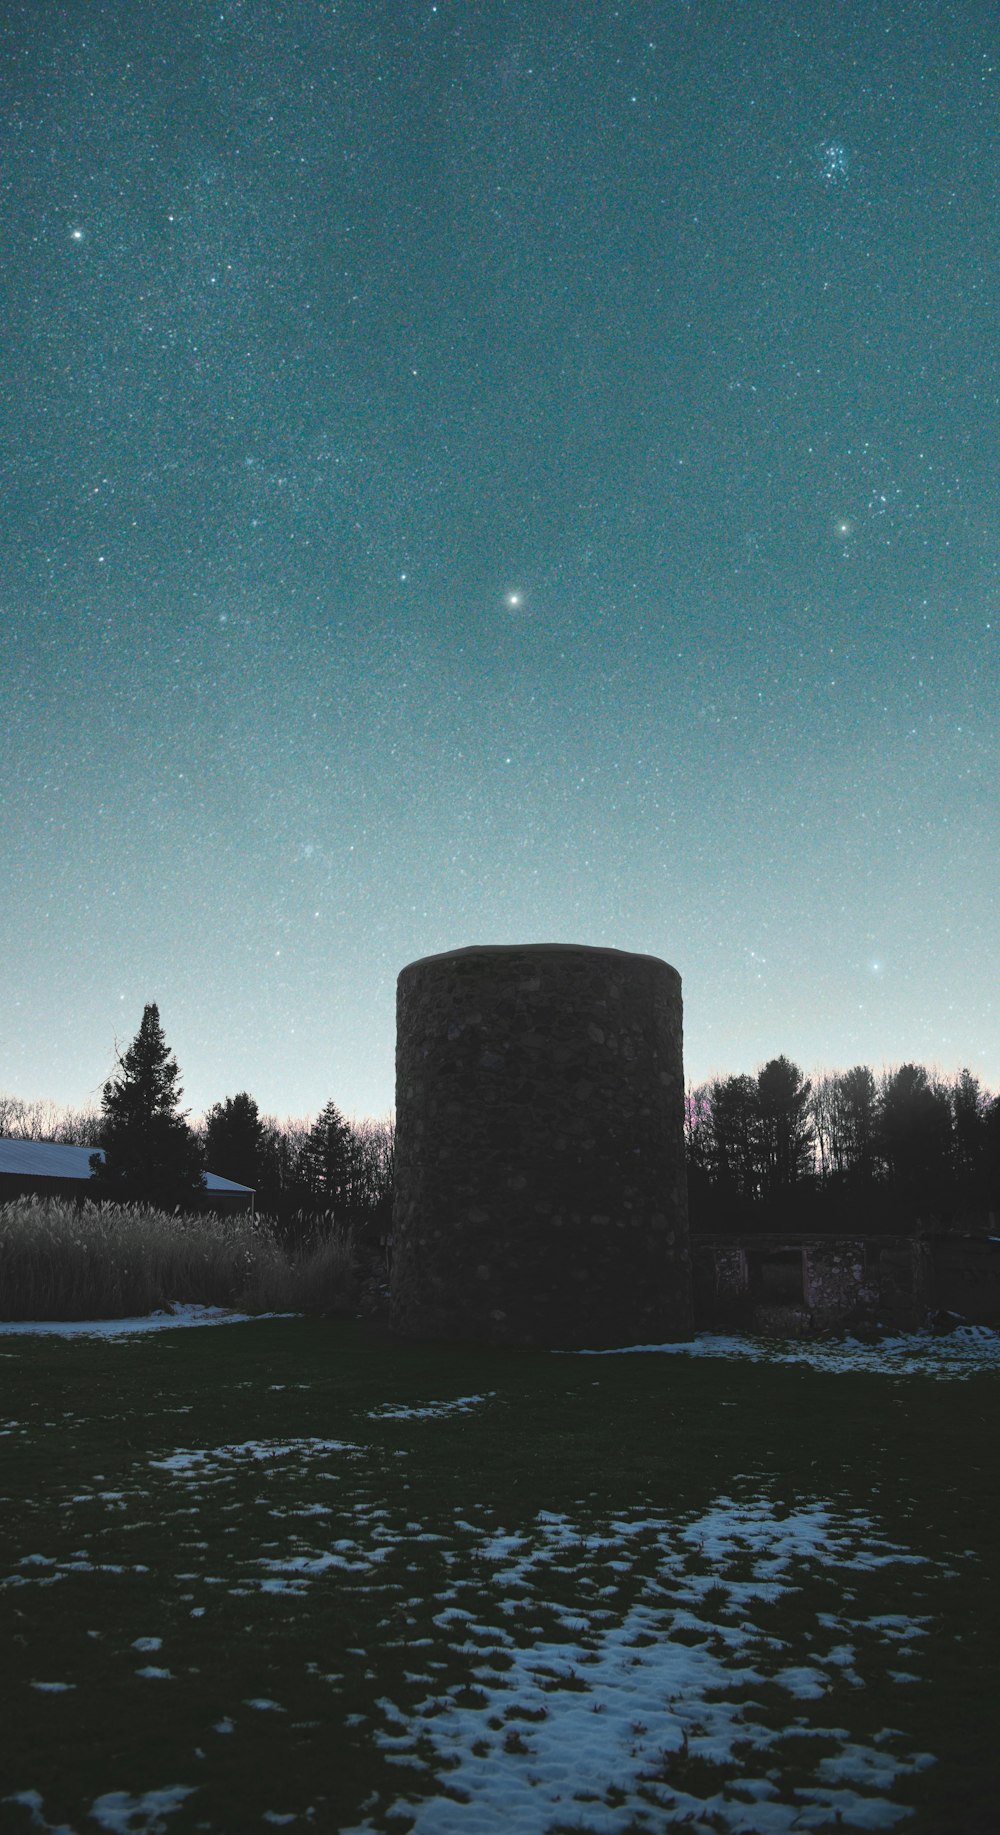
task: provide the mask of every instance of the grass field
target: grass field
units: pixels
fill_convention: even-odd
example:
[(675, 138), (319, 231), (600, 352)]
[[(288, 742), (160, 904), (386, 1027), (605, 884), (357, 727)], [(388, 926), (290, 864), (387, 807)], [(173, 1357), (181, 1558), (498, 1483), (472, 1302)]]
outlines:
[(401, 1348), (354, 1324), (280, 1319), (104, 1340), (0, 1337), (0, 1589), (5, 1657), (0, 1829), (236, 1831), (279, 1827), (479, 1835), (557, 1831), (775, 1831), (884, 1828), (995, 1835), (998, 1788), (998, 1467), (1000, 1375), (971, 1361), (948, 1381), (898, 1362), (891, 1372), (705, 1356), (583, 1356)]

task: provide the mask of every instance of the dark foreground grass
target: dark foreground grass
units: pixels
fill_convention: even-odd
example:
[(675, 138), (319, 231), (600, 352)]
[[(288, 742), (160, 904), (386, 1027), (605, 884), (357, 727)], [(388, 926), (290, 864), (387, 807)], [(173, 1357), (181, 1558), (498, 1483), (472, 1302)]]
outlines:
[(5, 1654), (0, 1829), (236, 1831), (274, 1827), (438, 1831), (698, 1829), (743, 1831), (897, 1826), (919, 1835), (992, 1835), (998, 1826), (998, 1380), (820, 1374), (802, 1367), (636, 1356), (609, 1359), (400, 1348), (349, 1325), (294, 1319), (119, 1340), (0, 1339), (0, 1605)]

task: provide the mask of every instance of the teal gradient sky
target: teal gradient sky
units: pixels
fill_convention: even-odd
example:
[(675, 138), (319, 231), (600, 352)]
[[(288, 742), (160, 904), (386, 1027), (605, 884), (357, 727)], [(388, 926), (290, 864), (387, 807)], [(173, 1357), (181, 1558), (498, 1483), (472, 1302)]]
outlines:
[(655, 953), (683, 974), (690, 1076), (748, 1069), (783, 1051), (808, 1068), (914, 1059), (1000, 1084), (997, 602), (1000, 525), (998, 30), (993, 6), (930, 4), (534, 4), (529, 0), (344, 0), (343, 4), (81, 0), (69, 8), (8, 4), (1, 21), (3, 168), (0, 592), (5, 643), (0, 702), (4, 829), (0, 1089), (88, 1101), (155, 998), (194, 1110), (245, 1087), (265, 1110), (383, 1112), (393, 1100), (394, 976), (414, 956), (477, 942), (581, 941)]

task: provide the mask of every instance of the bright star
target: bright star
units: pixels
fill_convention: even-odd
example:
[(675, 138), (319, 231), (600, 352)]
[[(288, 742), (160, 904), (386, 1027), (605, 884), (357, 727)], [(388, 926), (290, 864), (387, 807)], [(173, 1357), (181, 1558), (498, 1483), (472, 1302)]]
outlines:
[(520, 592), (513, 591), (507, 594), (506, 602), (510, 608), (518, 608), (522, 603), (522, 596)]

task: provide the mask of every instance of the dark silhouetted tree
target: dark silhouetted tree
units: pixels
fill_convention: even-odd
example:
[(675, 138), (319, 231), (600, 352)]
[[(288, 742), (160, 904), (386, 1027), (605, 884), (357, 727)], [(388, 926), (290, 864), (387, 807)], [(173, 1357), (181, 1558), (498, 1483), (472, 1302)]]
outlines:
[(179, 1069), (165, 1041), (156, 1003), (146, 1004), (137, 1036), (118, 1062), (118, 1071), (103, 1085), (100, 1136), (105, 1158), (91, 1156), (93, 1178), (126, 1198), (160, 1204), (171, 1208), (191, 1200), (203, 1187), (199, 1146), (180, 1108)]
[(885, 1077), (879, 1094), (879, 1132), (881, 1149), (895, 1196), (919, 1211), (946, 1202), (952, 1178), (952, 1117), (947, 1092), (932, 1083), (924, 1067), (906, 1063)]
[(300, 1202), (309, 1196), (305, 1165), (306, 1149), (311, 1125), (305, 1118), (291, 1118), (281, 1121), (271, 1115), (262, 1118), (262, 1134), (258, 1157), (261, 1187), (267, 1192), (293, 1202)]
[(206, 1115), (204, 1140), (206, 1165), (211, 1172), (256, 1189), (260, 1183), (261, 1153), (265, 1130), (256, 1101), (245, 1091), (214, 1105)]
[(986, 1152), (988, 1099), (984, 1097), (979, 1081), (967, 1067), (959, 1072), (948, 1092), (952, 1115), (954, 1161), (957, 1185), (962, 1197), (973, 1200), (985, 1194), (985, 1160)]
[(706, 1083), (695, 1087), (688, 1086), (685, 1098), (684, 1121), (685, 1152), (689, 1178), (707, 1179), (711, 1177), (712, 1137), (712, 1107), (710, 1086)]
[(750, 1202), (757, 1196), (759, 1189), (757, 1088), (753, 1079), (744, 1074), (713, 1082), (709, 1089), (711, 1116), (709, 1157), (713, 1178), (723, 1193)]
[(711, 1228), (717, 1220), (717, 1196), (714, 1177), (711, 1088), (705, 1083), (688, 1089), (685, 1099), (684, 1126), (689, 1218), (693, 1229)]
[(61, 1115), (53, 1137), (58, 1143), (96, 1147), (100, 1145), (102, 1120), (100, 1109), (91, 1107), (79, 1110), (67, 1109)]
[(756, 1090), (758, 1156), (760, 1189), (765, 1199), (790, 1190), (812, 1171), (814, 1129), (810, 1114), (811, 1085), (798, 1067), (783, 1055), (767, 1062), (757, 1074)]
[[(986, 1104), (983, 1116), (983, 1181), (987, 1207), (994, 1212), (1000, 1209), (1000, 1094)], [(992, 1227), (996, 1227), (995, 1216)]]
[(352, 1136), (350, 1127), (334, 1102), (330, 1101), (319, 1114), (306, 1139), (303, 1158), (306, 1182), (311, 1193), (322, 1201), (325, 1207), (331, 1210), (343, 1208), (347, 1197), (352, 1163)]
[(366, 1119), (349, 1125), (349, 1148), (345, 1195), (348, 1210), (354, 1218), (377, 1212), (383, 1215), (387, 1199), (391, 1204), (395, 1143), (394, 1124), (389, 1120)]
[(829, 1179), (833, 1166), (833, 1131), (836, 1077), (823, 1073), (813, 1079), (809, 1107), (809, 1112), (813, 1127), (821, 1180)]
[(1000, 1210), (1000, 1098), (982, 1091), (977, 1078), (966, 1069), (945, 1083), (912, 1063), (877, 1078), (864, 1064), (810, 1081), (785, 1056), (769, 1060), (754, 1077), (731, 1076), (688, 1091), (685, 1120), (685, 1145), (691, 1222), (696, 1230), (794, 1227), (825, 1230), (909, 1228), (925, 1219), (982, 1221)]
[(875, 1176), (878, 1148), (878, 1110), (875, 1078), (869, 1067), (858, 1065), (834, 1078), (832, 1092), (830, 1134), (830, 1153), (833, 1169), (849, 1178), (854, 1183), (868, 1184)]

